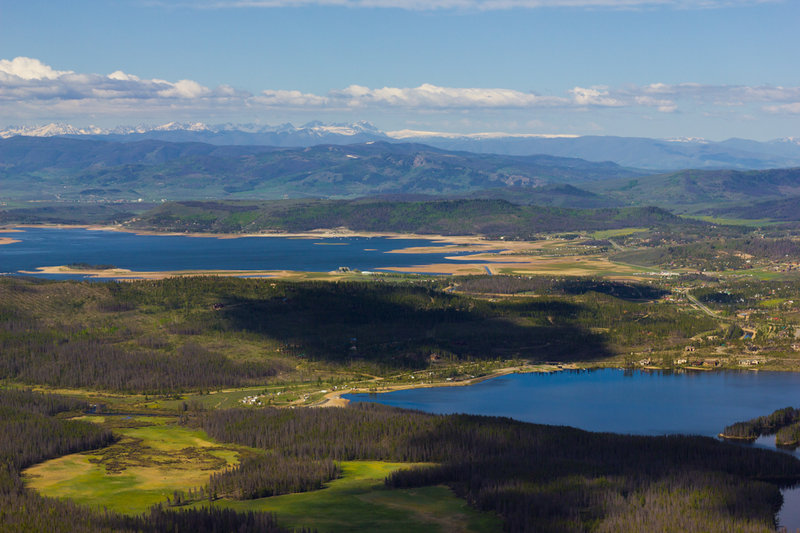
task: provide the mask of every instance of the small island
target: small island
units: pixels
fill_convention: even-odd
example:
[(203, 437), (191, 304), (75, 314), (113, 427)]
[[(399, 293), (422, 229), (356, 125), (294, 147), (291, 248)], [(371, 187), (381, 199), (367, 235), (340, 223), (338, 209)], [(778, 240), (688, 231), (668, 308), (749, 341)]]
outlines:
[(726, 427), (719, 437), (728, 440), (742, 440), (752, 442), (762, 436), (776, 434), (776, 445), (780, 447), (797, 447), (800, 440), (800, 409), (787, 407), (774, 411), (772, 414), (755, 418), (748, 421), (738, 422)]
[(84, 262), (74, 262), (64, 266), (70, 270), (89, 271), (100, 271), (115, 270), (119, 268), (112, 264), (92, 264)]

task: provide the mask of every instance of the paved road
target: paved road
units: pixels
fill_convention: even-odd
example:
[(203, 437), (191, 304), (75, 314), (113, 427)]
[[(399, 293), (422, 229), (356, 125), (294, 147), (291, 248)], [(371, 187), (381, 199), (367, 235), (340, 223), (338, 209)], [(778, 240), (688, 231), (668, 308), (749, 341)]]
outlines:
[(684, 293), (689, 301), (695, 306), (702, 311), (708, 315), (716, 319), (723, 320), (728, 320), (727, 318), (719, 316), (718, 314), (703, 304), (688, 292)]

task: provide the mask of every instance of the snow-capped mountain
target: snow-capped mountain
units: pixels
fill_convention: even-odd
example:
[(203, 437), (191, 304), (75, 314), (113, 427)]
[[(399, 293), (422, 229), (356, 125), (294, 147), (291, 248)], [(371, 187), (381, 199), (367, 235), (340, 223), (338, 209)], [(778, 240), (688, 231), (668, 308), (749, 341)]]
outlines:
[(129, 142), (151, 139), (174, 142), (199, 142), (217, 145), (230, 145), (290, 147), (306, 147), (324, 144), (354, 144), (376, 141), (422, 143), (443, 149), (509, 155), (531, 155), (538, 154), (585, 159), (591, 161), (611, 161), (624, 166), (654, 170), (673, 170), (689, 168), (707, 168), (758, 169), (800, 166), (800, 138), (790, 137), (764, 142), (742, 139), (733, 139), (717, 142), (695, 137), (661, 139), (603, 136), (587, 136), (490, 132), (465, 134), (414, 130), (381, 131), (369, 122), (341, 123), (331, 124), (315, 121), (299, 126), (289, 123), (274, 125), (225, 123), (211, 126), (201, 122), (171, 122), (159, 125), (123, 126), (107, 130), (96, 126), (76, 127), (62, 123), (33, 126), (10, 127), (0, 132), (0, 139), (20, 135), (43, 137), (62, 136)]
[(220, 145), (264, 145), (284, 147), (305, 147), (323, 144), (352, 144), (380, 140), (389, 141), (393, 140), (368, 122), (359, 122), (346, 124), (328, 124), (320, 122), (313, 122), (297, 127), (290, 123), (281, 124), (276, 126), (253, 124), (227, 124), (210, 125), (200, 122), (183, 123), (179, 122), (170, 122), (165, 124), (155, 125), (122, 126), (111, 129), (105, 129), (93, 126), (82, 128), (74, 127), (68, 124), (50, 124), (42, 126), (33, 126), (11, 127), (0, 132), (0, 138), (7, 138), (18, 135), (43, 137), (58, 136), (79, 137), (127, 142), (149, 139), (178, 142), (202, 142)]
[(196, 132), (205, 131), (213, 131), (207, 125), (201, 122), (189, 123), (170, 122), (153, 128), (152, 131), (192, 131)]
[(275, 126), (250, 124), (237, 124), (229, 123), (214, 125), (208, 125), (202, 122), (177, 122), (173, 121), (159, 125), (120, 126), (112, 129), (102, 128), (95, 126), (77, 127), (64, 123), (53, 123), (44, 125), (26, 126), (11, 126), (4, 130), (0, 131), (0, 137), (6, 138), (18, 135), (41, 137), (59, 136), (100, 135), (117, 135), (144, 134), (152, 132), (200, 132), (219, 133), (228, 132), (251, 133), (304, 134), (322, 137), (330, 135), (353, 136), (367, 134), (386, 137), (385, 135), (372, 124), (366, 121), (344, 124), (345, 123), (327, 124), (316, 120), (296, 128), (292, 123), (286, 123)]
[(110, 133), (109, 131), (95, 126), (89, 126), (85, 128), (77, 128), (71, 125), (63, 123), (51, 123), (51, 124), (32, 126), (12, 126), (0, 132), (0, 138), (7, 138), (19, 135), (39, 137), (45, 137), (71, 135), (98, 135)]

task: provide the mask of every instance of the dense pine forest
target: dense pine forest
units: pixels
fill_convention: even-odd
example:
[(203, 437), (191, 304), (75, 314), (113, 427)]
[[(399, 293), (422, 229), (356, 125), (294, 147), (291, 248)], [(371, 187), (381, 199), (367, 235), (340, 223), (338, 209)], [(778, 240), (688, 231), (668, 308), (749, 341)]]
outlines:
[[(433, 466), (399, 471), (385, 481), (390, 488), (447, 484), (474, 506), (501, 514), (509, 531), (771, 531), (773, 516), (782, 501), (776, 484), (800, 477), (800, 462), (789, 456), (722, 443), (703, 437), (638, 437), (591, 433), (570, 428), (533, 425), (500, 418), (459, 415), (438, 416), (368, 404), (359, 404), (340, 410), (219, 410), (201, 417), (200, 423), (214, 438), (269, 450), (289, 459), (310, 461), (366, 459), (437, 463)], [(246, 491), (252, 479), (242, 478), (242, 488)]]
[[(31, 384), (154, 393), (250, 385), (274, 381), (292, 370), (298, 359), (340, 366), (367, 366), (374, 372), (427, 368), (432, 357), (446, 361), (476, 361), (520, 358), (563, 362), (599, 360), (638, 346), (659, 347), (679, 346), (697, 333), (717, 328), (715, 320), (653, 303), (666, 292), (648, 285), (562, 278), (546, 280), (503, 277), (400, 282), (295, 282), (194, 277), (127, 283), (48, 282), (10, 278), (0, 279), (0, 294), (5, 305), (0, 310), (0, 377)], [(459, 291), (533, 293), (537, 296), (492, 300)]]
[(232, 531), (278, 533), (286, 531), (276, 525), (274, 517), (264, 513), (251, 513), (243, 514), (220, 509), (170, 510), (155, 508), (144, 516), (134, 517), (93, 510), (67, 502), (42, 497), (24, 487), (20, 478), (20, 471), (31, 464), (62, 455), (105, 446), (114, 441), (114, 435), (89, 422), (63, 420), (55, 415), (86, 409), (87, 404), (67, 398), (21, 390), (0, 390), (0, 532), (99, 532), (122, 531), (134, 533), (183, 532), (187, 533), (210, 532), (222, 533)]
[(614, 259), (619, 261), (643, 265), (661, 266), (671, 268), (690, 268), (709, 271), (742, 270), (752, 269), (759, 264), (767, 264), (771, 262), (800, 259), (800, 244), (795, 240), (787, 238), (778, 238), (748, 237), (750, 238), (712, 239), (684, 244), (648, 247), (633, 251), (627, 251), (613, 255)]
[(800, 409), (787, 407), (778, 410), (768, 415), (761, 416), (748, 421), (738, 422), (725, 427), (721, 434), (724, 438), (733, 439), (740, 439), (752, 441), (763, 435), (775, 435), (776, 445), (793, 449), (800, 445)]
[[(220, 441), (230, 441), (267, 450), (269, 454), (247, 460), (240, 467), (211, 479), (201, 492), (212, 500), (225, 495), (248, 499), (288, 491), (316, 490), (322, 481), (337, 476), (335, 460), (366, 459), (433, 463), (425, 467), (399, 471), (385, 480), (388, 488), (446, 484), (473, 506), (500, 514), (508, 531), (638, 531), (642, 525), (662, 531), (771, 531), (773, 515), (782, 500), (776, 485), (800, 479), (800, 463), (790, 456), (727, 444), (700, 437), (632, 437), (516, 422), (508, 419), (460, 415), (436, 416), (366, 403), (343, 409), (303, 409), (217, 410), (187, 421), (201, 426)], [(64, 420), (54, 415), (87, 407), (80, 402), (26, 391), (0, 391), (3, 410), (0, 453), (3, 463), (0, 485), (0, 522), (2, 531), (282, 531), (268, 513), (238, 513), (211, 505), (182, 509), (157, 507), (140, 517), (95, 511), (63, 501), (43, 498), (21, 487), (18, 470), (32, 462), (67, 453), (106, 445), (115, 437), (90, 423)]]
[[(725, 335), (719, 320), (686, 307), (664, 304), (675, 295), (666, 284), (588, 278), (517, 276), (417, 277), (330, 282), (198, 277), (133, 282), (57, 282), (8, 277), (0, 280), (0, 377), (7, 383), (90, 390), (86, 394), (117, 398), (135, 394), (139, 406), (159, 404), (153, 412), (179, 418), (187, 431), (204, 431), (217, 442), (250, 447), (227, 469), (209, 473), (205, 484), (177, 489), (171, 499), (141, 515), (125, 515), (43, 497), (23, 487), (20, 470), (53, 457), (109, 446), (122, 438), (112, 423), (104, 427), (71, 418), (99, 408), (83, 400), (15, 389), (0, 390), (0, 499), (0, 531), (42, 531), (51, 520), (65, 531), (281, 531), (276, 518), (268, 513), (233, 512), (225, 506), (283, 494), (318, 491), (344, 475), (341, 461), (380, 461), (418, 464), (387, 475), (385, 490), (446, 486), (475, 509), (499, 515), (507, 531), (771, 531), (781, 500), (779, 488), (800, 479), (800, 463), (794, 457), (698, 437), (635, 437), (523, 423), (509, 419), (459, 415), (438, 416), (363, 403), (340, 409), (217, 408), (224, 387), (258, 386), (255, 395), (292, 390), (285, 384), (319, 378), (317, 389), (343, 382), (330, 377), (374, 374), (372, 380), (442, 367), (459, 376), (457, 365), (501, 364), (508, 360), (571, 362), (603, 361), (642, 347), (676, 353), (700, 334)], [(741, 305), (765, 290), (782, 299), (794, 298), (796, 283), (739, 281), (723, 289), (713, 277), (688, 275), (677, 282), (695, 285), (694, 293), (709, 305)], [(787, 443), (797, 440), (794, 409), (748, 424), (747, 435), (767, 427)], [(114, 399), (110, 414), (132, 408), (126, 400)]]
[(711, 225), (678, 217), (665, 210), (649, 207), (578, 209), (519, 205), (502, 200), (444, 200), (411, 202), (365, 199), (349, 201), (233, 202), (179, 202), (159, 206), (143, 214), (130, 223), (129, 227), (161, 231), (238, 233), (267, 231), (278, 232), (301, 232), (321, 228), (345, 227), (354, 231), (365, 231), (455, 235), (471, 234), (516, 239), (532, 239), (542, 232), (607, 229), (633, 227), (707, 227)]

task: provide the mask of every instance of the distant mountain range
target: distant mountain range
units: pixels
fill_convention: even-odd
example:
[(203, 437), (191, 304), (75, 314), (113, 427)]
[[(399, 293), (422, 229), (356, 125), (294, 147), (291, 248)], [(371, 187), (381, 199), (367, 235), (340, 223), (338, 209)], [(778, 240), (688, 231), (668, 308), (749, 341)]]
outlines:
[[(612, 198), (625, 205), (653, 205), (684, 211), (734, 215), (743, 218), (772, 218), (773, 211), (754, 208), (757, 202), (780, 200), (800, 196), (800, 168), (789, 168), (751, 171), (721, 170), (685, 170), (673, 173), (645, 176), (632, 179), (613, 179), (586, 185), (588, 189), (605, 198)], [(795, 213), (790, 216), (797, 220), (797, 200), (780, 203), (780, 211), (784, 219), (789, 216), (793, 205)], [(729, 208), (737, 205), (737, 209)], [(740, 208), (748, 205), (747, 209)]]
[[(236, 198), (243, 199), (314, 198), (349, 198), (380, 195), (462, 196), (489, 189), (517, 188), (528, 193), (504, 193), (524, 198), (526, 194), (541, 197), (534, 188), (549, 184), (579, 184), (602, 180), (638, 177), (647, 172), (625, 168), (610, 162), (594, 163), (579, 159), (544, 155), (514, 156), (447, 151), (420, 144), (374, 141), (343, 146), (329, 144), (303, 148), (282, 148), (266, 146), (222, 146), (195, 142), (181, 143), (152, 140), (125, 143), (85, 138), (15, 136), (0, 141), (0, 197), (4, 200), (68, 201), (75, 202), (145, 201)], [(596, 195), (570, 189), (553, 191), (554, 195), (580, 197), (584, 204)]]
[[(682, 213), (753, 219), (800, 220), (800, 167), (759, 170), (711, 170), (693, 169), (662, 173), (621, 166), (615, 163), (547, 155), (522, 156), (451, 151), (422, 144), (370, 140), (355, 144), (318, 144), (306, 147), (213, 144), (197, 142), (174, 142), (152, 139), (130, 140), (132, 134), (102, 134), (99, 141), (91, 133), (37, 137), (19, 135), (0, 140), (0, 201), (24, 201), (93, 204), (124, 202), (156, 203), (169, 200), (262, 200), (296, 198), (348, 199), (370, 197), (393, 201), (457, 199), (505, 200), (512, 203), (560, 208), (619, 208), (629, 206), (656, 206)], [(323, 138), (334, 134), (351, 139), (369, 130), (317, 125), (310, 129)], [(191, 136), (192, 129), (170, 124), (157, 131)], [(195, 132), (211, 133), (195, 124)], [(120, 135), (129, 142), (114, 141)]]
[(104, 129), (95, 127), (77, 128), (67, 124), (50, 124), (38, 127), (15, 127), (0, 131), (0, 139), (21, 135), (41, 137), (64, 136), (126, 142), (153, 140), (176, 142), (199, 142), (217, 145), (271, 146), (278, 147), (306, 147), (324, 144), (344, 145), (374, 141), (420, 143), (447, 150), (465, 151), (506, 155), (548, 155), (583, 159), (596, 162), (610, 161), (622, 166), (660, 171), (671, 171), (685, 169), (762, 169), (800, 166), (800, 138), (786, 138), (763, 142), (740, 139), (733, 139), (717, 142), (694, 138), (678, 139), (658, 139), (604, 136), (515, 135), (502, 133), (458, 134), (406, 130), (389, 132), (382, 132), (370, 123), (332, 124), (313, 122), (297, 127), (290, 124), (275, 126), (226, 124), (211, 126), (201, 123), (171, 123), (158, 126), (141, 126)]

